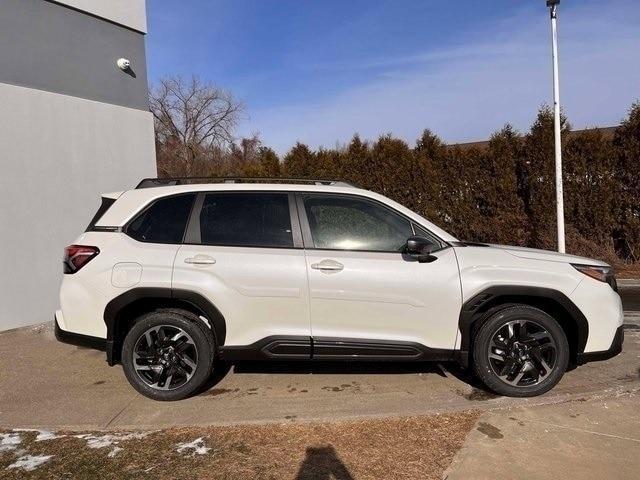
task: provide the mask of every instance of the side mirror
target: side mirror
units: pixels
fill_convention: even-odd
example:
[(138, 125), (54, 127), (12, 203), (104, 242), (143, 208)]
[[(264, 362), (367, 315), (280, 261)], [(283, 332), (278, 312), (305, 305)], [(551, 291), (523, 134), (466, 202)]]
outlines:
[(405, 253), (416, 259), (421, 263), (427, 263), (435, 260), (438, 258), (430, 254), (437, 249), (437, 245), (427, 238), (420, 236), (411, 236), (407, 241), (405, 248)]

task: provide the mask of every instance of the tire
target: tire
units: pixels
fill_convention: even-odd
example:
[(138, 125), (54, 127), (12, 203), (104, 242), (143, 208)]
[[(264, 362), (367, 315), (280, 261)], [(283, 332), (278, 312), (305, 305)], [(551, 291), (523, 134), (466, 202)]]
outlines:
[(473, 352), (473, 369), (478, 378), (491, 390), (501, 395), (513, 397), (530, 397), (540, 395), (548, 391), (558, 383), (567, 369), (570, 353), (568, 342), (563, 329), (553, 318), (543, 311), (527, 305), (513, 305), (499, 310), (491, 314), (482, 324), (474, 337)]
[(201, 325), (199, 321), (194, 321), (192, 313), (172, 309), (156, 311), (140, 316), (125, 337), (122, 352), (122, 364), (125, 375), (132, 386), (141, 394), (154, 400), (165, 401), (173, 401), (186, 398), (197, 392), (208, 379), (212, 371), (216, 352), (215, 338), (205, 325)]

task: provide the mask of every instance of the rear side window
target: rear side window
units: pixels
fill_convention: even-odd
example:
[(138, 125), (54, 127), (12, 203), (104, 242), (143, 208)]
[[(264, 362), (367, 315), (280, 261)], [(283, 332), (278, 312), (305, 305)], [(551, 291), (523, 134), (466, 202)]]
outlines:
[(200, 215), (201, 244), (227, 246), (280, 247), (293, 247), (293, 240), (288, 195), (280, 193), (209, 193), (205, 197)]
[(184, 233), (189, 217), (192, 205), (195, 198), (195, 193), (169, 197), (158, 200), (148, 207), (133, 220), (126, 229), (126, 233), (133, 238), (142, 242), (178, 244), (182, 242)]

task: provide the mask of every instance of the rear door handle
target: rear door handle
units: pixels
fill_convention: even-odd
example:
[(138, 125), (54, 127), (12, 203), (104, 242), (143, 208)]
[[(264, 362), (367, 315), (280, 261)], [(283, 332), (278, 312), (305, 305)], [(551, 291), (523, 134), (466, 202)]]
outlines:
[(312, 264), (310, 268), (323, 271), (331, 271), (336, 272), (344, 270), (344, 265), (334, 260), (326, 259), (318, 263)]
[(214, 258), (207, 255), (198, 254), (197, 256), (186, 258), (185, 257), (184, 262), (188, 264), (203, 265), (211, 265), (216, 263), (216, 260)]

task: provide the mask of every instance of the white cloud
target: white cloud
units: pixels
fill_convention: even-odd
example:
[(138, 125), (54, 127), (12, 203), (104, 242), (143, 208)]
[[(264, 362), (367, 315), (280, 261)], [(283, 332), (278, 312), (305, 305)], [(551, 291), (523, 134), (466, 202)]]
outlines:
[[(244, 132), (259, 132), (266, 143), (282, 154), (298, 140), (315, 147), (347, 142), (355, 132), (368, 139), (376, 139), (380, 134), (392, 133), (413, 143), (424, 128), (430, 128), (450, 143), (484, 139), (508, 121), (523, 131), (529, 127), (539, 107), (551, 100), (551, 75), (549, 25), (547, 13), (528, 9), (513, 18), (497, 20), (492, 29), (471, 33), (457, 45), (416, 53), (410, 52), (404, 57), (362, 59), (351, 65), (329, 65), (315, 66), (319, 75), (331, 76), (331, 68), (372, 69), (372, 79), (326, 98), (301, 103), (252, 111), (251, 118), (243, 127)], [(574, 127), (616, 125), (634, 100), (640, 98), (640, 68), (637, 29), (640, 12), (632, 3), (613, 4), (608, 8), (584, 7), (564, 8), (560, 17), (560, 52), (563, 107)]]

